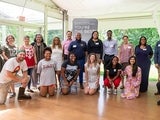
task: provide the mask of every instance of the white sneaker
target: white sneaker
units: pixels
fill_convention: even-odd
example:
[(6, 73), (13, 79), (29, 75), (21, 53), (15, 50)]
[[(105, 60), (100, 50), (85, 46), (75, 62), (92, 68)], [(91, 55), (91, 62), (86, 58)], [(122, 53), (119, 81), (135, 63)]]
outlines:
[(115, 94), (116, 96), (117, 92), (117, 88), (116, 90), (115, 88), (113, 94)]
[(108, 94), (111, 94), (112, 93), (112, 89), (110, 88), (108, 88), (107, 91)]

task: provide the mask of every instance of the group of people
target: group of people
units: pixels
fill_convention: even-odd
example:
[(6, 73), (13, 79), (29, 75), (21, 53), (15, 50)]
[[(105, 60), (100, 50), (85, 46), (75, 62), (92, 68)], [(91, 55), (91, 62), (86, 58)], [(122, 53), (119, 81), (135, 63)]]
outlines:
[[(99, 38), (98, 31), (93, 31), (90, 39), (87, 43), (82, 40), (81, 33), (77, 33), (74, 40), (72, 40), (72, 31), (67, 31), (67, 38), (62, 44), (59, 37), (53, 38), (52, 44), (50, 47), (45, 44), (43, 38), (41, 34), (36, 34), (34, 42), (30, 44), (30, 37), (25, 35), (24, 40), (24, 44), (18, 48), (16, 46), (14, 37), (11, 35), (7, 36), (6, 41), (6, 46), (2, 47), (0, 51), (1, 58), (0, 61), (1, 67), (2, 65), (0, 76), (0, 104), (4, 104), (6, 100), (7, 95), (9, 91), (12, 93), (10, 97), (15, 97), (16, 95), (14, 88), (14, 82), (21, 82), (23, 86), (19, 88), (18, 99), (31, 99), (31, 96), (25, 94), (25, 88), (28, 86), (27, 92), (35, 92), (31, 88), (31, 82), (33, 87), (37, 87), (38, 81), (40, 86), (39, 88), (41, 96), (45, 97), (47, 95), (53, 96), (56, 89), (61, 88), (61, 93), (65, 95), (71, 93), (73, 90), (73, 86), (77, 87), (77, 78), (79, 77), (80, 88), (83, 89), (85, 94), (94, 95), (99, 88), (100, 72), (100, 64), (103, 63), (104, 67), (104, 86), (109, 94), (117, 94), (117, 89), (121, 81), (122, 84), (121, 89), (124, 89), (124, 91), (121, 95), (122, 98), (132, 99), (138, 97), (140, 92), (146, 92), (148, 89), (148, 81), (149, 73), (151, 62), (151, 57), (153, 56), (153, 52), (151, 46), (147, 44), (147, 39), (143, 35), (140, 39), (139, 44), (135, 48), (128, 40), (128, 36), (123, 36), (123, 40), (122, 44), (118, 47), (117, 41), (112, 38), (112, 31), (108, 29), (107, 34), (107, 39), (102, 42)], [(158, 69), (159, 73), (159, 80), (160, 82), (160, 47), (158, 42), (155, 49), (154, 58), (155, 64)], [(157, 83), (158, 92), (155, 94), (160, 94), (159, 82)], [(85, 78), (85, 84), (84, 86), (83, 79)], [(83, 72), (85, 72), (85, 76), (83, 78)], [(23, 72), (18, 72), (21, 70)]]

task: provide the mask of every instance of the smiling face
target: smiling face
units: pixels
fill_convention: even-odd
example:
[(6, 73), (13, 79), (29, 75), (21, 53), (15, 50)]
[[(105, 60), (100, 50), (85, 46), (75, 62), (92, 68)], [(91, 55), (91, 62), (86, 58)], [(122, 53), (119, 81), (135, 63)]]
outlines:
[(73, 32), (69, 31), (67, 33), (67, 39), (71, 39), (72, 37), (72, 33)]
[(36, 41), (37, 43), (41, 43), (42, 39), (42, 35), (41, 34), (37, 34), (36, 37)]
[(94, 63), (96, 58), (96, 56), (94, 55), (90, 55), (90, 58), (89, 59), (91, 63)]
[(29, 45), (30, 40), (29, 37), (24, 37), (24, 41), (25, 45)]
[(146, 44), (146, 40), (143, 36), (140, 41), (141, 45), (145, 45)]
[(130, 66), (131, 65), (134, 65), (136, 61), (134, 57), (131, 57), (129, 61)]
[(60, 40), (56, 37), (55, 39), (54, 37), (54, 43), (55, 45), (59, 45)]
[(69, 59), (71, 62), (75, 62), (76, 58), (77, 57), (73, 54), (71, 54), (69, 55)]
[(18, 62), (22, 62), (25, 58), (25, 52), (19, 52), (17, 55), (17, 60)]
[(98, 39), (98, 32), (96, 31), (94, 32), (92, 37), (94, 38), (92, 39)]
[(126, 37), (123, 37), (123, 42), (127, 44), (128, 42), (128, 37), (124, 36)]
[(11, 35), (9, 35), (6, 40), (6, 41), (9, 45), (13, 45), (15, 41), (14, 37)]
[(115, 66), (118, 62), (118, 58), (116, 57), (115, 56), (112, 60), (112, 64)]
[(51, 58), (51, 52), (48, 50), (46, 50), (44, 54), (44, 56), (45, 60), (49, 61)]
[(107, 32), (108, 39), (111, 39), (112, 37), (112, 32), (110, 31)]
[(81, 40), (81, 33), (77, 33), (76, 36), (76, 40)]

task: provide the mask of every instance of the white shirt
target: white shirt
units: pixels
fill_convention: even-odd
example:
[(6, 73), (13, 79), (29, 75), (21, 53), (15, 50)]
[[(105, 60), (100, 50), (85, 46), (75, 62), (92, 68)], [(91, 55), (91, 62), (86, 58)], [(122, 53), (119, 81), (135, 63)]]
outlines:
[(44, 60), (46, 59), (41, 59), (43, 60), (40, 60), (38, 64), (37, 73), (41, 74), (40, 75), (40, 86), (48, 86), (54, 84), (56, 84), (55, 71), (55, 63), (53, 59), (52, 59), (48, 61)]
[(7, 83), (13, 80), (7, 76), (7, 71), (9, 71), (13, 73), (15, 76), (20, 70), (25, 71), (29, 70), (28, 69), (27, 65), (25, 60), (24, 60), (21, 62), (17, 62), (16, 57), (12, 58), (11, 58), (8, 60), (7, 61), (4, 65), (0, 74), (0, 83)]

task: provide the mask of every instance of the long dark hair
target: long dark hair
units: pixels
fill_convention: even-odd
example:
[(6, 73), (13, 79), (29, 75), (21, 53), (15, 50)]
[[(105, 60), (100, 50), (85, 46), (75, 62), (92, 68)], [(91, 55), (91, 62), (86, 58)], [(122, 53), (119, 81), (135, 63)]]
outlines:
[(8, 35), (6, 38), (6, 44), (9, 45), (8, 38), (11, 37), (14, 39), (15, 42), (15, 39), (13, 35)]
[(135, 63), (133, 64), (132, 71), (132, 76), (135, 77), (138, 70), (138, 67), (136, 63), (136, 57), (135, 56), (131, 56), (128, 61), (129, 65), (131, 65), (130, 61), (133, 57), (135, 59)]
[(39, 33), (35, 35), (34, 42), (36, 42), (36, 38), (39, 34), (41, 37), (41, 43), (45, 42), (44, 41), (42, 34)]
[(118, 65), (119, 58), (117, 56), (113, 56), (112, 59), (111, 59), (109, 64), (108, 67), (112, 68), (113, 67), (113, 63), (112, 62), (115, 57), (117, 60), (116, 68)]
[[(93, 34), (96, 32), (98, 34), (99, 34), (98, 31), (94, 31), (93, 30), (90, 40), (94, 39), (93, 38)], [(97, 39), (100, 39), (98, 37), (97, 35)]]
[(145, 44), (143, 45), (147, 46), (147, 38), (145, 36), (141, 36), (139, 42), (139, 48), (141, 44), (141, 39), (144, 38), (145, 40)]

